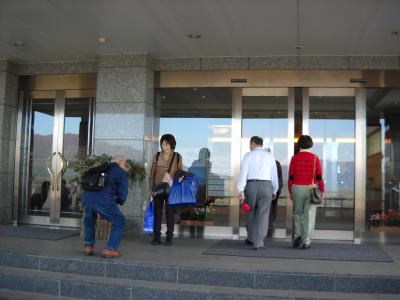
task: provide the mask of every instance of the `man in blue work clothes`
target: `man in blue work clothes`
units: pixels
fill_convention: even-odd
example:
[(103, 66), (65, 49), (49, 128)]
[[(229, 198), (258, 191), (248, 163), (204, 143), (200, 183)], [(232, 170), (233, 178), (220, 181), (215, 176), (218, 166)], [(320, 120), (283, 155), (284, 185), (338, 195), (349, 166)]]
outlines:
[(88, 255), (93, 255), (94, 251), (95, 235), (95, 226), (97, 213), (112, 224), (112, 228), (109, 240), (105, 249), (103, 249), (102, 256), (105, 258), (116, 258), (122, 256), (119, 249), (125, 224), (125, 218), (122, 214), (117, 205), (118, 204), (122, 205), (126, 200), (128, 192), (128, 178), (127, 174), (130, 170), (130, 166), (128, 165), (123, 157), (119, 155), (115, 157), (114, 162), (109, 165), (106, 172), (108, 180), (107, 187), (100, 191), (92, 192), (85, 191), (82, 196), (82, 202), (84, 209), (84, 223), (85, 241), (84, 252)]

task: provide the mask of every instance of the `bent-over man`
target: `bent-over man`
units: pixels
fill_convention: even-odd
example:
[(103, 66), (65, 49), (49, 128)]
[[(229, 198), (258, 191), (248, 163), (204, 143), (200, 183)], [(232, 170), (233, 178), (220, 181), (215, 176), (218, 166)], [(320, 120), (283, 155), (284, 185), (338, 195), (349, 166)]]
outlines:
[(105, 258), (115, 258), (121, 256), (121, 252), (119, 250), (125, 224), (125, 218), (116, 204), (122, 205), (126, 200), (128, 193), (128, 177), (127, 173), (130, 171), (130, 167), (122, 156), (116, 156), (113, 163), (109, 165), (106, 172), (108, 182), (107, 187), (100, 191), (91, 192), (85, 191), (82, 195), (82, 202), (84, 209), (84, 225), (85, 241), (84, 252), (88, 255), (93, 255), (94, 251), (96, 215), (99, 214), (105, 219), (111, 223), (112, 227), (109, 240), (106, 246), (103, 250), (102, 255)]

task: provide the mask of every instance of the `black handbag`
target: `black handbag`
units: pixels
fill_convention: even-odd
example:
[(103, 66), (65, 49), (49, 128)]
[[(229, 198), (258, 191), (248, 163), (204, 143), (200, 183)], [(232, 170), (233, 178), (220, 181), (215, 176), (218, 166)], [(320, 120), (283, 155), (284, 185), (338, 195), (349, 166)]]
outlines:
[(156, 185), (155, 185), (152, 191), (152, 196), (154, 200), (163, 199), (167, 199), (169, 194), (170, 187), (168, 182), (162, 182)]
[[(153, 187), (152, 191), (151, 195), (152, 193), (153, 200), (157, 200), (162, 199), (160, 200), (168, 199), (169, 194), (170, 190), (170, 187), (168, 182), (161, 182)], [(175, 157), (175, 153), (174, 151), (167, 173), (171, 172), (170, 171)], [(158, 161), (158, 156), (157, 159)]]
[(319, 190), (314, 182), (316, 169), (316, 154), (314, 158), (313, 178), (313, 182), (312, 186), (310, 190), (310, 203), (313, 204), (321, 204), (322, 202), (322, 197), (319, 191)]

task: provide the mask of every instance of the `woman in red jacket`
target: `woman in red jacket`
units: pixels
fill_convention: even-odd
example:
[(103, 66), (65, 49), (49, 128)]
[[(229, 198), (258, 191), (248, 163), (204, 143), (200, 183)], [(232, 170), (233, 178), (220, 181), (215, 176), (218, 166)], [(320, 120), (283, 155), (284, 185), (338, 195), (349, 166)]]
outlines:
[(321, 197), (323, 198), (325, 189), (324, 188), (324, 182), (322, 176), (322, 170), (320, 161), (317, 155), (308, 150), (314, 145), (311, 137), (307, 135), (301, 135), (297, 143), (297, 146), (300, 151), (293, 156), (290, 163), (289, 170), (288, 190), (290, 194), (290, 198), (293, 202), (294, 206), (294, 236), (293, 247), (298, 248), (302, 243), (302, 248), (306, 249), (310, 248), (311, 240), (311, 236), (314, 229), (316, 213), (316, 205), (310, 203), (310, 190), (314, 182), (317, 183), (322, 194)]

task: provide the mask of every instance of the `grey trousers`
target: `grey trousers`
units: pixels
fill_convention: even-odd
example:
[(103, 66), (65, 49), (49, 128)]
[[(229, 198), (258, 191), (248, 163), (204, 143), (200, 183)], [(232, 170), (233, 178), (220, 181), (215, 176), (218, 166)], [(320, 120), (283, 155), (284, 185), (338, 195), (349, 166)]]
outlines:
[(254, 247), (264, 247), (264, 239), (267, 235), (269, 219), (270, 207), (272, 199), (272, 186), (271, 181), (254, 181), (246, 183), (245, 194), (246, 202), (250, 205), (251, 211), (247, 213), (247, 224), (246, 226), (248, 239), (253, 243)]
[(301, 237), (304, 244), (311, 244), (311, 237), (314, 230), (316, 215), (316, 211), (317, 205), (310, 203), (310, 191), (311, 185), (292, 185), (292, 196), (294, 208), (294, 212), (293, 216), (294, 222), (294, 233), (293, 238), (295, 239)]

